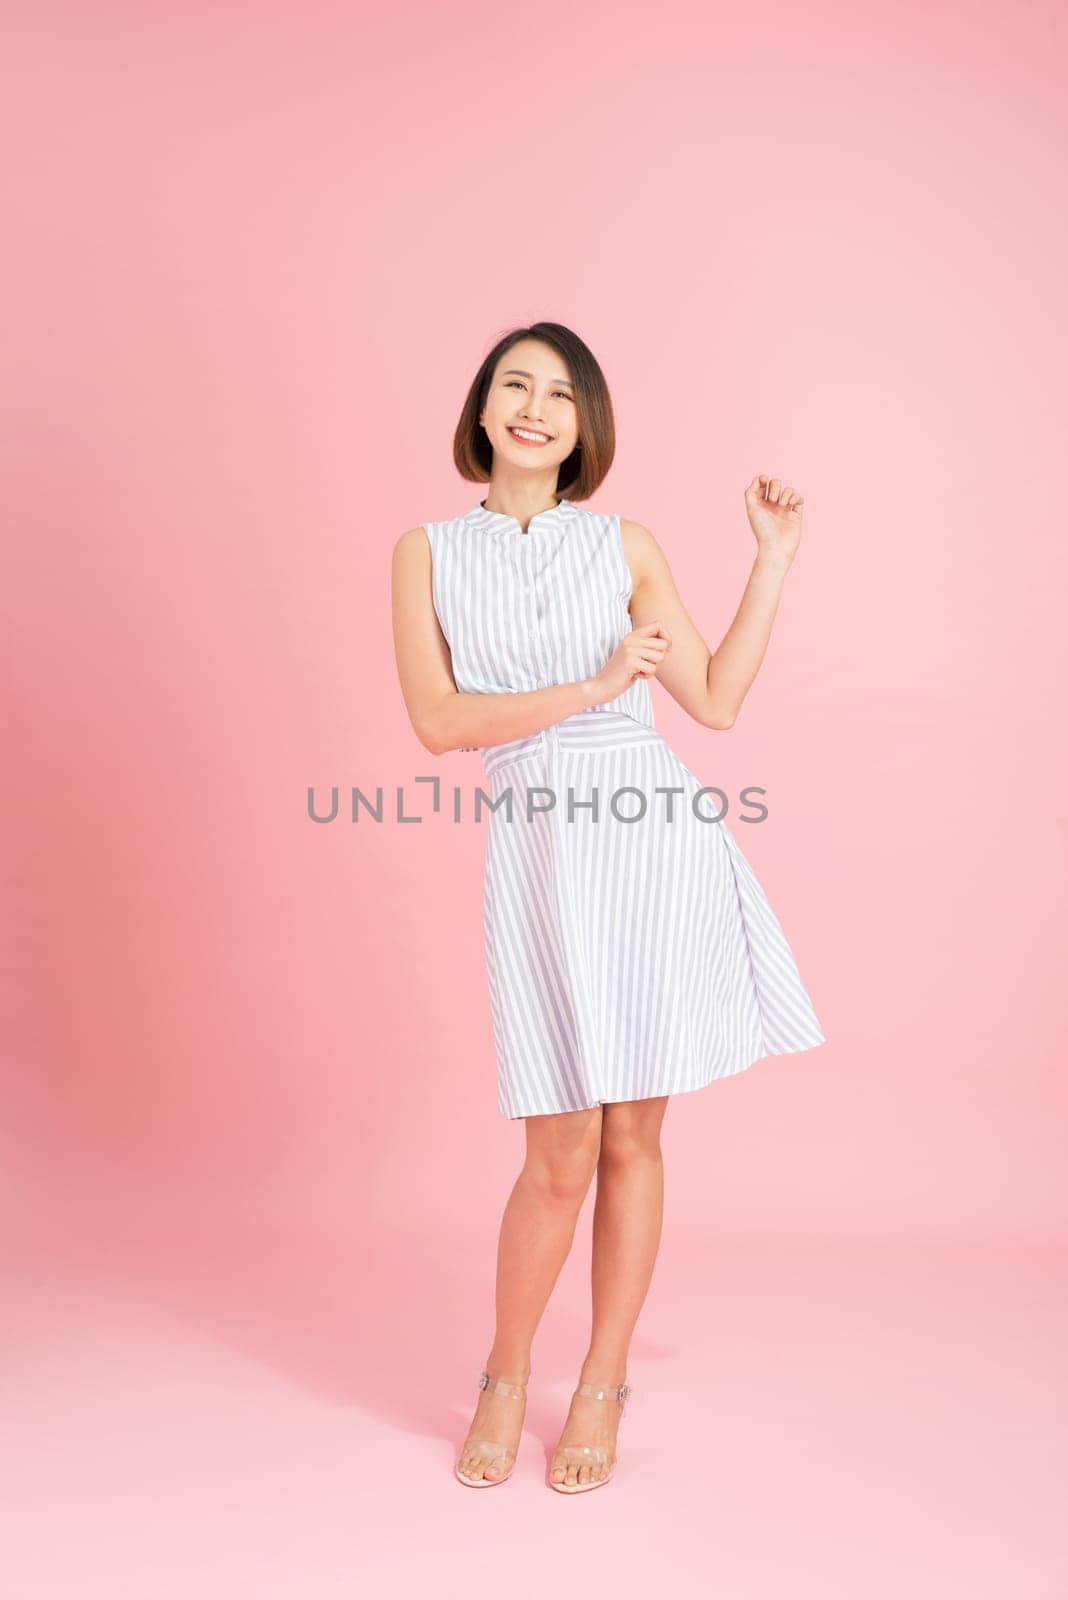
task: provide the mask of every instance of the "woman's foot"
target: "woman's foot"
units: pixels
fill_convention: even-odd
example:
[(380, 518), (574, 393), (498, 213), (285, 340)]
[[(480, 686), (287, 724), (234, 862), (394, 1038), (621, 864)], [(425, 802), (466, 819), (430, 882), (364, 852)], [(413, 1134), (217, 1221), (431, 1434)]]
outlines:
[[(492, 1381), (482, 1388), (467, 1438), (456, 1462), (456, 1469), (467, 1478), (492, 1482), (498, 1481), (510, 1471), (515, 1462), (525, 1413), (525, 1394), (494, 1392)], [(508, 1373), (504, 1384), (506, 1388), (525, 1388), (525, 1378), (519, 1384)], [(490, 1455), (484, 1441), (491, 1441), (500, 1446), (498, 1453)]]
[[(598, 1382), (594, 1386), (602, 1390), (606, 1398), (596, 1398), (576, 1392), (572, 1396), (569, 1413), (554, 1454), (549, 1476), (550, 1483), (571, 1485), (604, 1480), (610, 1473), (615, 1461), (617, 1432), (623, 1408), (616, 1398), (617, 1387), (626, 1380), (620, 1377), (615, 1383), (603, 1386)], [(584, 1447), (590, 1450), (590, 1460), (583, 1461), (577, 1450)], [(571, 1453), (565, 1454), (565, 1447), (572, 1447)]]

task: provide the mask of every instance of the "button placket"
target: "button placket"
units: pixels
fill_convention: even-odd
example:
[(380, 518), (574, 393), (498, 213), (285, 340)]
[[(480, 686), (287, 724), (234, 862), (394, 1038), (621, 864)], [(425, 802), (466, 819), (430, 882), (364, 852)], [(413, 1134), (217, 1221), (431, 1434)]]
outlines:
[[(535, 681), (539, 689), (549, 686), (549, 677), (546, 663), (544, 637), (538, 606), (537, 566), (533, 559), (535, 552), (531, 550), (531, 564), (533, 571), (528, 587), (531, 652), (535, 673)], [(554, 752), (559, 749), (559, 734), (556, 725), (551, 725), (542, 731), (542, 745), (548, 751)], [(536, 554), (542, 555), (540, 546)]]
[(524, 578), (524, 592), (526, 604), (527, 626), (527, 637), (529, 648), (528, 660), (533, 674), (536, 687), (545, 687), (538, 629), (537, 600), (535, 577), (534, 551), (531, 532), (524, 536), (526, 551)]

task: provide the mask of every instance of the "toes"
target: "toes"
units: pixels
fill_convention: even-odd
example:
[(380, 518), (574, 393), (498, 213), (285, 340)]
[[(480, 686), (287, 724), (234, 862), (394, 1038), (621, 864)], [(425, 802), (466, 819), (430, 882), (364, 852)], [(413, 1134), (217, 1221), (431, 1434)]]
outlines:
[(582, 1461), (569, 1460), (565, 1461), (554, 1461), (550, 1469), (549, 1476), (550, 1482), (570, 1487), (603, 1481), (609, 1475), (610, 1464), (597, 1460), (591, 1461)]

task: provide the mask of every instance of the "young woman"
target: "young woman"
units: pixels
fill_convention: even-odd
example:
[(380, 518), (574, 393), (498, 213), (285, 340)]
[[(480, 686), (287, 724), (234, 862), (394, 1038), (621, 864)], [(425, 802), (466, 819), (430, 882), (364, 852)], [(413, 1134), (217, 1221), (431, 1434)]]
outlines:
[(810, 1049), (826, 1040), (782, 930), (750, 866), (700, 784), (655, 730), (649, 681), (654, 677), (703, 728), (730, 729), (761, 664), (785, 579), (799, 546), (802, 498), (777, 478), (753, 477), (744, 496), (757, 553), (735, 620), (713, 653), (681, 604), (664, 553), (644, 526), (586, 507), (614, 459), (614, 417), (603, 373), (584, 341), (560, 324), (545, 322), (514, 330), (495, 344), (475, 375), (457, 426), (453, 456), (461, 476), (489, 490), (466, 514), (412, 528), (398, 539), (393, 554), (393, 623), (400, 684), (414, 731), (430, 753), (480, 749), (489, 797), (483, 915), (500, 1113), (525, 1120), (526, 1160), (504, 1211), (498, 1247), (495, 1330), (469, 1435), (453, 1468), (460, 1482), (481, 1488), (506, 1481), (517, 1457), (534, 1334), (573, 1239), (580, 1208), (596, 1171), (590, 1341), (547, 1481), (554, 1490), (579, 1493), (607, 1482), (616, 1461), (616, 1430), (626, 1402), (629, 1343), (651, 1279), (662, 1225), (663, 1169), (659, 1137), (668, 1099), (742, 1070), (762, 1057)]

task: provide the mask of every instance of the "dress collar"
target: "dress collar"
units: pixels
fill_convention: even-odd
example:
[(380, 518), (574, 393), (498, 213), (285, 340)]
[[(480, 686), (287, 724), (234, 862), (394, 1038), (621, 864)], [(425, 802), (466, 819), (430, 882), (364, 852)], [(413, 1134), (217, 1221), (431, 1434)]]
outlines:
[(517, 519), (509, 515), (487, 509), (480, 501), (465, 514), (464, 519), (469, 525), (486, 532), (511, 532), (521, 537), (561, 525), (579, 515), (579, 508), (568, 499), (562, 498), (556, 505), (536, 514), (530, 522), (525, 535)]

